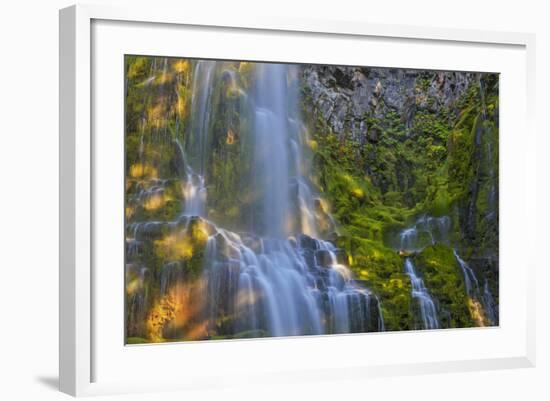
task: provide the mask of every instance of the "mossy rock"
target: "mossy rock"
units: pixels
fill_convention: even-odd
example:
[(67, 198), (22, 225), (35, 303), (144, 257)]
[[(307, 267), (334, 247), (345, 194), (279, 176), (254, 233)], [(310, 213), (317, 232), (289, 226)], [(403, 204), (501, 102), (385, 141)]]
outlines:
[(441, 326), (445, 328), (473, 327), (474, 323), (468, 307), (469, 301), (466, 293), (463, 274), (454, 255), (452, 247), (440, 244), (426, 247), (422, 252), (412, 256), (418, 274), (422, 276), (427, 289), (436, 303), (440, 319)]
[(148, 339), (140, 337), (127, 337), (126, 339), (126, 343), (127, 345), (138, 344), (143, 344), (151, 342)]

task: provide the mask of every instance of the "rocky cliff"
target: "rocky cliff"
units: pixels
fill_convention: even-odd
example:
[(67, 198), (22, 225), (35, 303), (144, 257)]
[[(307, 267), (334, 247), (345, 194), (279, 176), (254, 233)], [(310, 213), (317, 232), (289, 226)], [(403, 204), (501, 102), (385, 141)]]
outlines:
[[(318, 185), (328, 194), (336, 221), (341, 222), (339, 241), (355, 258), (351, 262), (359, 276), (371, 282), (381, 293), (388, 316), (407, 316), (404, 312), (412, 307), (403, 301), (408, 287), (401, 260), (387, 250), (400, 248), (399, 233), (408, 227), (413, 227), (422, 216), (449, 216), (451, 224), (449, 236), (436, 252), (430, 251), (432, 265), (420, 256), (419, 268), (428, 284), (454, 282), (451, 273), (460, 271), (450, 249), (455, 247), (467, 259), (481, 281), (479, 286), (488, 288), (493, 296), (492, 304), (498, 304), (498, 74), (359, 67), (323, 66), (312, 65), (303, 68), (303, 104), (312, 132)], [(452, 327), (471, 324), (472, 316), (477, 314), (475, 305), (461, 312), (448, 310), (442, 305), (456, 303), (461, 280), (457, 280), (445, 293), (437, 290), (439, 308), (450, 317), (445, 323)], [(398, 319), (391, 324), (401, 327), (413, 324), (410, 319)]]

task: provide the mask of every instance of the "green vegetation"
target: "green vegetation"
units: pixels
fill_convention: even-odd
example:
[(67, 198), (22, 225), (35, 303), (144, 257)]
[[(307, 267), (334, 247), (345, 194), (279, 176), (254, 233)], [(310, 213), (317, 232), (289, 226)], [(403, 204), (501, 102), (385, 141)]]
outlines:
[[(401, 106), (396, 107), (386, 69), (373, 69), (381, 76), (367, 85), (373, 97), (353, 100), (357, 114), (326, 114), (325, 97), (313, 98), (312, 83), (303, 79), (302, 114), (309, 133), (304, 147), (312, 171), (307, 177), (319, 198), (316, 211), (320, 235), (338, 248), (357, 282), (371, 291), (378, 298), (386, 330), (414, 330), (418, 308), (411, 294), (411, 281), (404, 269), (404, 257), (411, 257), (437, 307), (441, 327), (470, 327), (487, 323), (478, 299), (471, 298), (466, 292), (463, 274), (453, 253), (453, 247), (469, 262), (498, 302), (498, 77), (494, 74), (452, 73), (417, 71), (403, 78)], [(202, 338), (253, 338), (270, 336), (264, 329), (235, 331), (231, 335), (210, 331), (196, 316), (201, 305), (186, 301), (204, 292), (202, 279), (208, 238), (216, 232), (214, 225), (240, 234), (259, 220), (258, 200), (262, 195), (254, 185), (254, 145), (252, 116), (244, 111), (248, 101), (246, 92), (254, 86), (254, 62), (224, 62), (223, 68), (214, 69), (208, 100), (210, 119), (206, 120), (201, 144), (195, 144), (192, 101), (196, 63), (190, 60), (127, 56), (125, 66), (125, 159), (126, 277), (126, 327), (128, 344)], [(423, 216), (448, 216), (451, 228), (445, 240), (409, 253), (401, 249), (399, 234)], [(204, 176), (208, 196), (206, 204), (208, 219), (180, 217), (186, 206), (185, 177), (191, 165)], [(340, 81), (353, 82), (356, 72), (349, 67), (344, 78), (319, 80), (321, 88), (349, 100), (350, 87), (341, 87)], [(224, 321), (215, 323), (220, 327), (235, 324), (234, 310), (224, 314)], [(228, 249), (217, 249), (225, 261), (233, 257)], [(168, 289), (161, 286), (168, 278), (176, 285)], [(196, 151), (184, 153), (185, 143)], [(453, 74), (464, 74), (455, 83)], [(289, 221), (295, 229), (301, 222)]]
[[(448, 107), (417, 109), (415, 113), (399, 114), (399, 110), (388, 109), (382, 116), (366, 113), (364, 117), (368, 141), (362, 146), (346, 132), (337, 136), (315, 106), (305, 104), (304, 109), (309, 116), (310, 126), (314, 126), (313, 139), (315, 143), (315, 168), (319, 186), (331, 205), (331, 211), (339, 225), (338, 245), (347, 251), (350, 268), (381, 298), (384, 318), (388, 330), (412, 329), (414, 309), (410, 297), (410, 282), (403, 269), (403, 260), (397, 255), (396, 248), (399, 244), (395, 237), (403, 229), (413, 224), (416, 217), (426, 213), (433, 216), (451, 216), (453, 230), (449, 238), (470, 257), (476, 254), (498, 254), (498, 226), (487, 217), (496, 206), (488, 204), (489, 192), (498, 174), (498, 81), (492, 76), (485, 76), (480, 80), (473, 80), (466, 92)], [(440, 309), (442, 327), (468, 327), (476, 325), (469, 310), (461, 272), (450, 247), (442, 245), (427, 248), (415, 257), (421, 276)], [(429, 96), (428, 89), (434, 77), (434, 73), (420, 73), (417, 79), (417, 102), (428, 100), (428, 106), (437, 102)], [(304, 93), (306, 103), (313, 101), (307, 88)], [(475, 214), (467, 216), (473, 208)], [(483, 100), (480, 85), (483, 85)]]
[(440, 244), (428, 247), (418, 254), (414, 256), (415, 265), (422, 276), (426, 285), (430, 290), (431, 294), (438, 302), (439, 314), (442, 326), (455, 328), (464, 327), (470, 327), (474, 326), (474, 322), (468, 307), (468, 297), (465, 289), (463, 276), (460, 273), (459, 267), (457, 262), (450, 247)]

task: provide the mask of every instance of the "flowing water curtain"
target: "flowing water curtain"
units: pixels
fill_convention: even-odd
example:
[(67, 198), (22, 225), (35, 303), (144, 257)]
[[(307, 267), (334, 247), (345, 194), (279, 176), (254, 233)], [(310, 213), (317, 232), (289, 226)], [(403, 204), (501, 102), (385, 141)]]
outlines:
[[(304, 129), (299, 119), (296, 71), (285, 65), (259, 64), (256, 69), (249, 103), (254, 120), (254, 183), (260, 194), (258, 207), (260, 218), (253, 227), (255, 231), (266, 238), (242, 237), (222, 229), (208, 241), (207, 276), (210, 283), (211, 317), (212, 326), (219, 330), (233, 332), (260, 331), (269, 335), (291, 335), (374, 330), (383, 328), (378, 300), (365, 289), (361, 289), (352, 283), (350, 272), (344, 266), (331, 262), (323, 266), (316, 264), (315, 251), (323, 251), (332, 255), (332, 260), (336, 260), (333, 249), (313, 238), (309, 241), (289, 241), (285, 238), (295, 230), (300, 231), (300, 226), (292, 228), (289, 222), (304, 214), (298, 221), (309, 221), (307, 232), (314, 232), (312, 191), (302, 175), (304, 167), (301, 161)], [(290, 189), (299, 182), (302, 188), (292, 194), (298, 199), (293, 201)], [(364, 323), (372, 314), (377, 316), (375, 326)], [(342, 275), (341, 283), (336, 287), (332, 276)], [(256, 249), (249, 248), (245, 243), (256, 243)], [(331, 325), (329, 321), (341, 321)], [(289, 77), (294, 72), (294, 79)]]
[[(376, 331), (384, 329), (380, 302), (369, 290), (355, 283), (349, 269), (337, 260), (337, 249), (329, 242), (318, 239), (318, 216), (331, 219), (310, 179), (306, 152), (307, 130), (300, 118), (299, 103), (299, 67), (260, 63), (240, 74), (241, 66), (234, 63), (206, 61), (196, 61), (185, 69), (187, 86), (170, 89), (170, 85), (184, 81), (174, 64), (164, 60), (152, 62), (152, 76), (142, 83), (146, 105), (135, 166), (136, 204), (152, 206), (148, 212), (134, 214), (128, 225), (127, 271), (133, 283), (129, 288), (129, 321), (131, 335), (148, 336), (152, 340), (242, 336), (291, 335)], [(229, 173), (242, 175), (246, 185), (232, 188), (255, 186), (257, 217), (250, 226), (245, 220), (240, 235), (219, 225), (230, 221), (219, 209), (220, 197), (233, 181), (227, 179)], [(179, 183), (181, 204), (179, 213), (159, 214), (165, 204), (152, 201), (163, 196), (166, 186)], [(220, 172), (218, 160), (230, 163), (239, 151), (252, 153), (250, 174), (240, 165), (230, 164), (236, 171)], [(189, 113), (178, 109), (185, 93)], [(166, 150), (167, 157), (159, 157), (156, 150)], [(146, 327), (133, 327), (134, 322), (144, 322)]]

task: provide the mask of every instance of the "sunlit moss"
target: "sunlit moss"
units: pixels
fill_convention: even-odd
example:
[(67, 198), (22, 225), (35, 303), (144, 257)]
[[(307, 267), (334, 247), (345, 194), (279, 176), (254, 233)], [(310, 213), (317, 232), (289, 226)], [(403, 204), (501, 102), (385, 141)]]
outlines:
[(171, 64), (173, 71), (180, 74), (184, 74), (188, 72), (190, 68), (190, 64), (189, 60), (185, 59), (177, 59)]
[(129, 171), (129, 175), (133, 178), (144, 178), (142, 177), (151, 178), (158, 178), (158, 173), (155, 167), (149, 165), (145, 165), (141, 163), (137, 163), (130, 166)]
[(152, 342), (160, 342), (164, 341), (163, 331), (166, 324), (176, 317), (177, 307), (176, 301), (170, 296), (165, 296), (158, 301), (152, 308), (147, 318), (146, 327), (147, 325), (147, 337)]
[(469, 298), (466, 293), (463, 275), (457, 262), (452, 250), (449, 246), (438, 244), (438, 245), (426, 247), (421, 253), (413, 256), (414, 262), (418, 273), (423, 277), (425, 285), (437, 304), (441, 321), (442, 327), (471, 327), (475, 325), (475, 317), (471, 314)]

